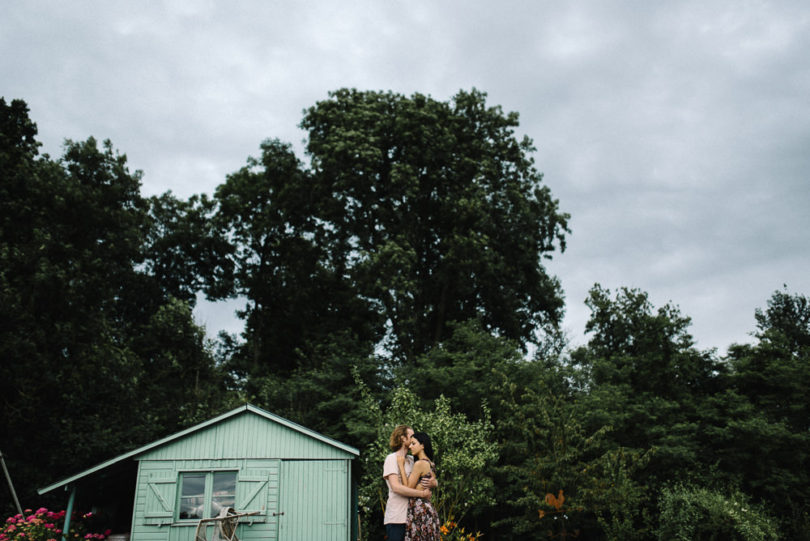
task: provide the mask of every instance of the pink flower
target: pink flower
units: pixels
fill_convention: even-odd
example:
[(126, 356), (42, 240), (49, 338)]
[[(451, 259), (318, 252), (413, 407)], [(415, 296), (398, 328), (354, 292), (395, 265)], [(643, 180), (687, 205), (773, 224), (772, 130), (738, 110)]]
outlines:
[(84, 536), (85, 539), (92, 539), (94, 536), (94, 534), (91, 534), (89, 533)]
[(16, 522), (16, 518), (14, 517), (9, 517), (6, 519), (6, 523), (14, 523)]
[(7, 527), (7, 531), (12, 532), (16, 530), (16, 525), (12, 524)]
[(104, 536), (109, 536), (111, 533), (112, 532), (111, 529), (107, 529), (106, 531), (105, 529)]

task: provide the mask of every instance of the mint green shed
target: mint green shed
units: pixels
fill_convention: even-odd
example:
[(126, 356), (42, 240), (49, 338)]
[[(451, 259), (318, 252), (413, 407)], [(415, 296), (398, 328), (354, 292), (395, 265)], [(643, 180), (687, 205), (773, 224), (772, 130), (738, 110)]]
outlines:
[(239, 514), (251, 514), (241, 518), (236, 533), (240, 541), (350, 541), (356, 534), (356, 514), (352, 486), (352, 462), (359, 454), (358, 450), (253, 406), (247, 405), (120, 456), (74, 476), (39, 490), (40, 494), (62, 487), (73, 489), (68, 507), (72, 507), (77, 487), (83, 492), (105, 482), (90, 482), (93, 477), (107, 478), (107, 485), (126, 482), (127, 463), (135, 475), (131, 488), (131, 525), (127, 537), (132, 541), (195, 541), (195, 532), (201, 519), (216, 517), (222, 508), (233, 508)]

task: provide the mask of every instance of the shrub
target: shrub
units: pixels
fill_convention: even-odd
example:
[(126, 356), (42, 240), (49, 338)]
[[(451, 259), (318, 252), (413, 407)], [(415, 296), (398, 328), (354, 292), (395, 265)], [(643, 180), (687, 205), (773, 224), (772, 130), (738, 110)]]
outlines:
[[(18, 514), (6, 519), (0, 532), (0, 541), (58, 541), (62, 539), (64, 522), (66, 511), (52, 512), (45, 508), (40, 508), (34, 512), (28, 508), (24, 514)], [(102, 541), (110, 534), (109, 530), (104, 533), (94, 533), (88, 532), (83, 520), (90, 519), (93, 513), (87, 513), (80, 517), (75, 514), (71, 517), (70, 529), (65, 536), (68, 541), (81, 541), (85, 540)]]
[(758, 506), (752, 504), (745, 495), (738, 491), (725, 495), (717, 491), (706, 488), (682, 485), (676, 485), (662, 490), (659, 506), (660, 512), (659, 539), (663, 541), (698, 541), (702, 540), (745, 541), (761, 541), (779, 539), (776, 521)]

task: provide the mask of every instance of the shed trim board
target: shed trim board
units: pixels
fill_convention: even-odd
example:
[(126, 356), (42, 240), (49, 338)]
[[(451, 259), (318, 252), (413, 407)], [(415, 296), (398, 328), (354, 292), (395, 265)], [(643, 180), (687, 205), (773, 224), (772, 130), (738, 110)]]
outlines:
[(41, 495), (66, 485), (125, 460), (141, 455), (201, 430), (243, 413), (248, 412), (259, 416), (312, 438), (347, 454), (347, 458), (353, 458), (359, 456), (359, 450), (332, 439), (300, 425), (249, 404), (245, 405), (214, 418), (126, 453), (48, 486), (38, 489), (38, 493)]

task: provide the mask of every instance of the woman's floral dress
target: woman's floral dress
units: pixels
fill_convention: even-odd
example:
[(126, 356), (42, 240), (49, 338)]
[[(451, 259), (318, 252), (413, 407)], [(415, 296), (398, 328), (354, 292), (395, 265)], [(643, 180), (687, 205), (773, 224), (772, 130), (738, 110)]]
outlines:
[[(405, 538), (405, 541), (440, 541), (440, 523), (438, 515), (434, 507), (430, 501), (420, 498), (409, 498)], [(433, 472), (433, 465), (431, 462), (431, 469)]]

